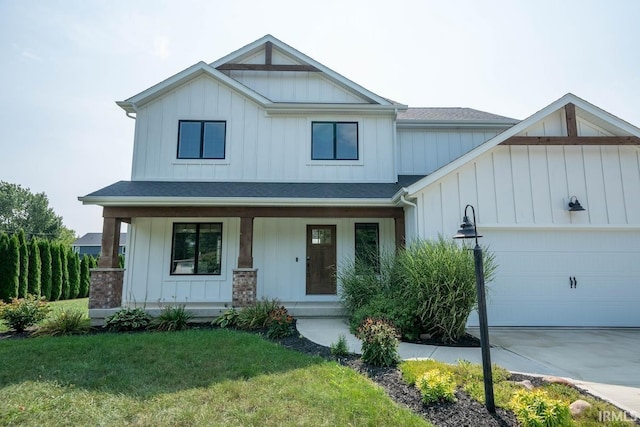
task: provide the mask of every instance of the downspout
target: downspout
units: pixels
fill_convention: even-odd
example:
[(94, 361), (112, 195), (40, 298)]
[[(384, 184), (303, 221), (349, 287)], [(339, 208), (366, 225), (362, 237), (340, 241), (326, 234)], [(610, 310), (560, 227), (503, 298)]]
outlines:
[(131, 119), (136, 120), (136, 116), (132, 116), (130, 112), (126, 111), (125, 112), (126, 116)]
[(417, 204), (414, 203), (409, 201), (405, 199), (405, 193), (402, 193), (400, 197), (400, 201), (404, 204), (410, 206), (414, 208), (414, 212), (415, 226), (417, 238), (420, 238), (420, 234), (418, 216), (418, 209)]

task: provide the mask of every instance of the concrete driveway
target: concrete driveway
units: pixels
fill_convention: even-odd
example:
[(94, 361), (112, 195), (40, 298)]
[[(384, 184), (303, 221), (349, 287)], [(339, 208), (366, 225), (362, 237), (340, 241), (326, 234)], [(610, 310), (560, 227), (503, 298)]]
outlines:
[[(586, 381), (640, 388), (640, 329), (608, 329), (508, 328), (490, 328), (490, 342), (492, 346), (499, 346), (526, 358), (534, 360), (550, 367), (550, 371), (565, 373), (563, 376)], [(470, 328), (469, 333), (479, 336), (478, 328)]]

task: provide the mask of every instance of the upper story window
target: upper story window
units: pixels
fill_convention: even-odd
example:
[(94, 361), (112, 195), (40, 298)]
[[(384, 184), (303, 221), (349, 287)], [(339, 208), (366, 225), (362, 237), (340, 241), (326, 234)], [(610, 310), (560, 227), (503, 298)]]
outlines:
[(312, 122), (312, 160), (358, 160), (358, 122)]
[(177, 157), (180, 159), (225, 159), (225, 147), (226, 125), (226, 121), (203, 121), (181, 120), (179, 124), (178, 146)]

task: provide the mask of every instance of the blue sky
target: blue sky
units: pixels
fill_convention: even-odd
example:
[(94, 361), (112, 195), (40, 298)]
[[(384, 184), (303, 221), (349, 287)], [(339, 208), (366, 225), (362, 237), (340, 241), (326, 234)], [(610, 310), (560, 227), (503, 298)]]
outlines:
[(48, 194), (51, 206), (77, 234), (102, 230), (101, 208), (78, 203), (77, 197), (130, 176), (134, 123), (114, 102), (131, 96), (201, 60), (211, 62), (269, 33), (377, 94), (416, 107), (439, 106), (470, 107), (520, 119), (526, 118), (569, 91), (636, 126), (640, 126), (640, 0), (437, 1), (332, 1), (315, 2), (287, 1), (171, 1), (149, 0), (106, 1), (0, 0), (0, 93), (2, 101), (0, 117), (0, 179)]

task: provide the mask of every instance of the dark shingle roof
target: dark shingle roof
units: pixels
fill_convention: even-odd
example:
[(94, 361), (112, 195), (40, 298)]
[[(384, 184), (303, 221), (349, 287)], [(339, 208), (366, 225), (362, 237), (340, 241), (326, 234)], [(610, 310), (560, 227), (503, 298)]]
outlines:
[(516, 124), (518, 120), (490, 113), (468, 108), (410, 108), (405, 111), (399, 111), (397, 118), (398, 120), (417, 121), (462, 121), (495, 122), (508, 124), (509, 123)]
[(388, 199), (397, 193), (402, 187), (410, 185), (420, 179), (424, 175), (406, 175), (398, 177), (398, 183), (290, 183), (268, 182), (219, 182), (161, 181), (120, 181), (89, 194), (83, 198), (123, 197), (140, 198), (144, 197), (175, 198), (271, 198), (356, 199), (363, 198), (368, 199), (375, 198)]
[[(72, 246), (101, 246), (102, 237), (102, 233), (87, 233), (76, 240), (72, 244)], [(120, 244), (123, 245), (126, 240), (127, 233), (120, 233)]]

